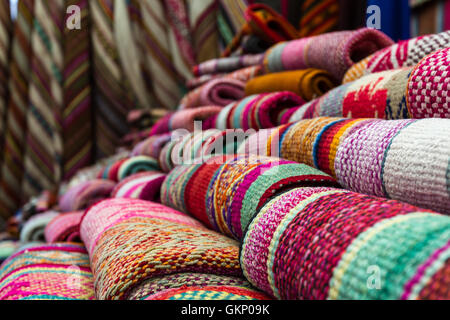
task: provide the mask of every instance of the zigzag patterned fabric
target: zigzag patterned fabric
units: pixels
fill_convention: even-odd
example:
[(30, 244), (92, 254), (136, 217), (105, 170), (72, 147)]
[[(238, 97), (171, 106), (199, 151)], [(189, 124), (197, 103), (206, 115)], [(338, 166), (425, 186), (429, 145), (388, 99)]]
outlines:
[(14, 254), (2, 264), (0, 271), (0, 300), (94, 300), (94, 285), (92, 275), (89, 266), (89, 258), (86, 251), (82, 245), (66, 243), (67, 244), (60, 244), (28, 247)]
[(270, 130), (259, 131), (237, 150), (241, 153), (249, 153), (261, 155), (276, 156), (315, 167), (335, 177), (344, 188), (357, 192), (398, 200), (446, 214), (450, 214), (450, 148), (450, 127), (447, 119), (399, 120), (391, 121), (368, 119), (318, 118), (310, 120), (304, 120)]
[(407, 40), (401, 41), (389, 47), (383, 49), (371, 55), (357, 63), (348, 70), (343, 80), (343, 83), (351, 82), (368, 74), (389, 70), (415, 66), (417, 64), (424, 58), (435, 51), (449, 47), (450, 47), (450, 31), (446, 31), (441, 33), (423, 36)]

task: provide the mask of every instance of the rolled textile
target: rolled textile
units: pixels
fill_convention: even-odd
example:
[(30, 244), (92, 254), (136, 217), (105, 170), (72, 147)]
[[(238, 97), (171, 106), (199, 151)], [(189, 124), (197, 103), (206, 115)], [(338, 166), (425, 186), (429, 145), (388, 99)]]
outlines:
[(330, 188), (297, 188), (275, 197), (260, 210), (250, 224), (242, 244), (241, 261), (245, 276), (251, 283), (271, 296), (280, 299), (355, 299), (359, 300), (376, 299), (450, 299), (448, 280), (450, 261), (448, 254), (450, 246), (450, 218), (403, 203)]
[(48, 212), (42, 213), (34, 216), (25, 222), (20, 232), (20, 238), (21, 242), (25, 243), (35, 241), (45, 241), (45, 236), (44, 232), (47, 225), (55, 218), (60, 214), (55, 211), (50, 211)]
[(338, 87), (321, 97), (306, 104), (300, 108), (290, 118), (290, 122), (320, 116), (340, 116), (352, 118), (361, 118), (366, 117), (390, 119), (450, 118), (450, 108), (445, 97), (450, 94), (445, 78), (450, 68), (448, 61), (450, 56), (450, 47), (435, 52), (428, 56), (413, 68), (390, 70), (366, 75), (353, 82), (347, 83)]
[(144, 300), (217, 300), (270, 300), (267, 296), (255, 290), (236, 286), (217, 286), (195, 287), (184, 286), (180, 288), (166, 290), (148, 297)]
[[(255, 134), (260, 137), (252, 137), (238, 150), (263, 155), (277, 156), (293, 161), (310, 165), (336, 178), (343, 187), (352, 191), (398, 200), (446, 214), (450, 214), (450, 148), (450, 119), (397, 120), (391, 121), (370, 119), (317, 118), (309, 120), (303, 120), (268, 131), (261, 131)], [(259, 144), (249, 148), (248, 144), (257, 140)]]
[(365, 75), (378, 72), (406, 67), (412, 67), (419, 63), (424, 58), (433, 52), (450, 46), (450, 31), (446, 31), (441, 33), (422, 36), (407, 40), (400, 41), (397, 43), (372, 54), (351, 67), (344, 76), (343, 83), (351, 82), (360, 78)]
[(202, 106), (225, 106), (230, 103), (237, 100), (242, 99), (245, 95), (244, 91), (245, 83), (241, 81), (232, 79), (215, 79), (196, 89), (187, 94), (180, 102), (179, 109), (185, 109), (194, 108)]
[(143, 155), (151, 157), (157, 159), (164, 145), (170, 141), (172, 137), (172, 133), (165, 133), (167, 134), (155, 135), (150, 137), (144, 140), (136, 145), (131, 153), (132, 157)]
[(163, 117), (158, 120), (152, 127), (150, 132), (150, 136), (162, 134), (169, 132), (170, 132), (170, 120), (174, 112), (170, 112)]
[(329, 176), (315, 169), (297, 163), (276, 158), (257, 156), (236, 155), (232, 156), (213, 158), (203, 164), (195, 165), (180, 166), (171, 172), (161, 188), (161, 199), (162, 203), (191, 214), (211, 228), (237, 239), (242, 239), (243, 233), (254, 214), (267, 200), (278, 192), (282, 192), (290, 187), (299, 186), (337, 186), (336, 181)]
[(375, 29), (367, 28), (363, 28), (353, 31), (339, 31), (280, 43), (274, 46), (266, 52), (264, 60), (265, 69), (269, 72), (274, 72), (312, 68), (322, 69), (328, 71), (332, 76), (334, 80), (340, 83), (348, 69), (356, 63), (377, 51), (393, 44), (393, 41), (385, 34)]
[(9, 258), (2, 266), (0, 273), (0, 300), (94, 300), (94, 285), (92, 275), (89, 266), (89, 258), (83, 246), (74, 244), (60, 244), (40, 246), (32, 246), (18, 252)]
[(236, 242), (205, 228), (195, 220), (179, 212), (159, 204), (131, 199), (112, 199), (103, 201), (87, 210), (81, 225), (81, 235), (89, 253), (93, 272), (97, 299), (126, 299), (130, 291), (141, 282), (150, 278), (169, 274), (190, 272), (195, 273), (209, 273), (220, 275), (241, 276), (238, 256), (239, 248)]
[(47, 243), (66, 242), (71, 242), (80, 241), (80, 225), (81, 219), (84, 213), (82, 210), (77, 212), (71, 212), (62, 214), (54, 218), (45, 228), (45, 239)]
[(172, 140), (166, 144), (162, 149), (159, 156), (158, 161), (158, 163), (162, 171), (163, 172), (167, 173), (171, 171), (174, 167), (174, 165), (172, 161), (172, 151), (175, 146), (178, 142), (178, 140)]
[(232, 79), (241, 81), (245, 83), (251, 79), (261, 74), (263, 69), (261, 65), (256, 65), (237, 70), (230, 73), (224, 74), (217, 74), (213, 75), (209, 74), (194, 78), (188, 81), (187, 84), (188, 88), (192, 90), (205, 84), (212, 80), (221, 78), (226, 79)]
[(226, 73), (238, 70), (239, 69), (247, 67), (261, 65), (264, 59), (264, 54), (257, 54), (255, 55), (251, 54), (237, 57), (233, 57), (221, 58), (210, 60), (202, 63), (198, 65), (193, 68), (193, 72), (196, 77), (201, 76), (207, 74)]
[(166, 176), (165, 174), (159, 172), (153, 171), (155, 172), (144, 172), (135, 174), (130, 176), (126, 178), (116, 185), (111, 194), (111, 198), (129, 198), (160, 202), (159, 201), (160, 195), (160, 188)]
[(159, 171), (159, 165), (157, 160), (153, 158), (146, 156), (136, 156), (126, 160), (121, 164), (117, 173), (117, 181), (121, 181), (131, 175), (142, 172), (151, 171)]
[[(181, 110), (177, 112), (171, 117), (169, 126), (171, 131), (179, 129), (184, 129), (190, 132), (193, 132), (195, 128), (195, 121), (199, 121), (203, 125), (204, 121), (213, 116), (218, 114), (222, 108), (218, 106), (204, 106), (206, 107), (194, 108), (196, 109)], [(200, 129), (211, 129), (201, 126), (200, 126)]]
[(179, 289), (185, 287), (202, 287), (200, 288), (211, 286), (231, 286), (250, 289), (253, 287), (242, 277), (235, 277), (210, 274), (190, 273), (181, 273), (179, 274), (174, 274), (152, 278), (142, 282), (140, 285), (131, 290), (128, 299), (131, 300), (143, 300), (151, 296), (170, 289)]
[(271, 128), (279, 125), (284, 114), (288, 110), (302, 105), (305, 103), (302, 98), (292, 92), (284, 91), (285, 92), (268, 93), (253, 95), (231, 104), (222, 109), (215, 119), (215, 128), (222, 130), (228, 129), (239, 128), (245, 130), (252, 129), (259, 130), (257, 129)]
[(63, 212), (74, 212), (79, 211), (85, 209), (96, 202), (109, 197), (116, 183), (110, 180), (103, 180), (97, 179), (81, 183), (76, 186), (69, 189), (65, 194), (60, 197), (59, 202), (59, 209)]
[(246, 96), (262, 93), (282, 91), (290, 91), (302, 97), (305, 101), (309, 101), (313, 99), (321, 96), (335, 87), (329, 73), (323, 70), (315, 69), (305, 69), (303, 70), (291, 71), (269, 74), (257, 77), (247, 82), (245, 89)]
[(19, 241), (9, 240), (1, 240), (0, 243), (0, 265), (14, 253), (20, 247), (20, 243)]
[(210, 129), (205, 131), (195, 132), (185, 136), (177, 143), (176, 143), (171, 151), (171, 161), (173, 165), (178, 165), (198, 163), (218, 155), (235, 154), (241, 143), (245, 141), (246, 136), (243, 131)]

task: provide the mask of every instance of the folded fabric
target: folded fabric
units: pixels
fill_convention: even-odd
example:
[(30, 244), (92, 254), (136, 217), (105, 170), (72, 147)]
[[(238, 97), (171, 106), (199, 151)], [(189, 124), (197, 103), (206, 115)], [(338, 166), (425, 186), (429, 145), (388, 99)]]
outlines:
[(423, 59), (414, 67), (410, 68), (393, 70), (375, 73), (364, 76), (357, 80), (343, 85), (334, 89), (322, 97), (308, 103), (303, 106), (289, 118), (291, 122), (298, 120), (320, 116), (341, 116), (355, 118), (369, 117), (391, 119), (404, 119), (411, 118), (415, 119), (428, 118), (450, 118), (450, 107), (446, 98), (450, 92), (450, 88), (445, 80), (450, 68), (448, 61), (450, 54), (450, 47), (435, 52)]
[(399, 299), (450, 299), (448, 273), (450, 262), (448, 254), (450, 247), (450, 218), (396, 201), (382, 199), (331, 188), (298, 188), (275, 197), (260, 210), (250, 224), (242, 244), (241, 261), (245, 276), (254, 285), (271, 296), (280, 299), (330, 300), (341, 299), (367, 300), (372, 299), (386, 300)]
[(276, 158), (254, 156), (238, 155), (236, 156), (221, 156), (217, 158), (212, 158), (203, 164), (179, 166), (171, 172), (161, 187), (161, 199), (162, 203), (192, 215), (204, 223), (208, 227), (240, 240), (248, 224), (261, 206), (271, 197), (289, 187), (314, 185), (321, 186), (337, 186), (336, 181), (328, 175), (307, 166)]
[(131, 300), (144, 300), (149, 297), (164, 291), (172, 289), (178, 289), (186, 287), (197, 287), (202, 288), (210, 286), (218, 286), (235, 287), (251, 289), (253, 288), (250, 283), (243, 278), (239, 277), (227, 276), (210, 274), (190, 273), (181, 273), (179, 274), (174, 274), (152, 278), (142, 282), (140, 285), (131, 290), (128, 299)]
[(173, 165), (177, 165), (199, 163), (213, 156), (229, 154), (236, 154), (239, 145), (245, 141), (246, 136), (241, 132), (233, 130), (223, 130), (212, 129), (193, 133), (183, 136), (171, 149), (171, 154), (170, 158)]
[(377, 51), (393, 44), (393, 41), (385, 34), (375, 29), (367, 28), (364, 28), (353, 31), (340, 31), (281, 43), (274, 46), (266, 52), (264, 60), (266, 71), (270, 72), (274, 72), (312, 68), (322, 69), (327, 71), (332, 75), (333, 79), (339, 83), (341, 82), (345, 74), (351, 66)]
[(165, 134), (155, 135), (148, 138), (144, 140), (136, 145), (131, 153), (131, 157), (139, 156), (142, 155), (151, 157), (157, 159), (164, 145), (170, 141), (172, 137), (172, 133), (167, 133)]
[(243, 98), (245, 95), (244, 91), (245, 83), (241, 81), (233, 79), (215, 79), (196, 89), (187, 94), (180, 102), (179, 109), (187, 109), (205, 106), (224, 106), (232, 102)]
[(245, 89), (245, 93), (247, 96), (255, 94), (282, 91), (290, 91), (302, 97), (305, 101), (309, 101), (313, 99), (321, 96), (330, 90), (335, 87), (329, 73), (323, 70), (315, 69), (304, 69), (306, 70), (289, 71), (269, 74), (257, 77), (247, 82)]
[(179, 129), (184, 129), (190, 132), (193, 132), (195, 128), (195, 121), (201, 122), (198, 129), (211, 129), (203, 126), (204, 121), (213, 116), (218, 114), (223, 108), (216, 106), (206, 106), (193, 109), (181, 110), (175, 113), (171, 118), (169, 128), (170, 126), (171, 131)]
[(187, 85), (188, 89), (192, 90), (201, 86), (207, 83), (212, 80), (219, 79), (232, 79), (241, 81), (245, 83), (249, 80), (257, 76), (262, 73), (262, 69), (263, 69), (261, 65), (256, 65), (237, 70), (230, 73), (224, 74), (208, 74), (195, 78), (188, 80)]
[(273, 44), (284, 41), (295, 39), (299, 36), (297, 31), (285, 18), (270, 7), (264, 4), (253, 4), (248, 6), (245, 13), (246, 23), (223, 52), (222, 56), (225, 57), (229, 56), (239, 48), (242, 44), (244, 36), (251, 35), (257, 36), (269, 43)]
[(101, 202), (87, 210), (81, 225), (81, 235), (89, 253), (96, 286), (96, 296), (100, 299), (126, 299), (130, 291), (143, 281), (153, 277), (177, 273), (209, 273), (220, 275), (241, 276), (241, 272), (238, 259), (239, 249), (238, 244), (234, 241), (205, 228), (195, 220), (181, 213), (167, 207), (155, 203), (131, 199), (112, 199)]
[(16, 253), (7, 260), (2, 266), (0, 272), (0, 300), (94, 300), (94, 285), (92, 275), (89, 266), (89, 258), (86, 251), (82, 245), (72, 244), (66, 244), (60, 244), (40, 246), (31, 246)]
[(54, 211), (50, 211), (48, 212), (42, 213), (34, 216), (25, 222), (20, 232), (20, 239), (22, 243), (25, 243), (35, 241), (45, 241), (45, 236), (44, 232), (46, 227), (53, 219), (59, 215), (59, 213)]
[(74, 212), (79, 211), (85, 209), (96, 202), (109, 197), (116, 183), (114, 181), (101, 179), (96, 179), (81, 183), (71, 188), (64, 194), (60, 197), (59, 204), (59, 209), (63, 212)]
[(285, 92), (267, 93), (249, 96), (237, 102), (230, 104), (221, 110), (214, 120), (214, 127), (221, 130), (230, 129), (241, 129), (245, 130), (252, 129), (259, 130), (257, 129), (271, 128), (279, 125), (285, 112), (293, 108), (305, 104), (304, 100), (292, 92), (284, 91)]
[(247, 67), (261, 65), (264, 59), (264, 54), (258, 54), (254, 55), (245, 55), (237, 57), (233, 57), (221, 58), (211, 60), (204, 62), (193, 68), (193, 72), (196, 77), (208, 74), (226, 73), (238, 70), (239, 69)]
[(347, 72), (343, 80), (343, 83), (351, 82), (365, 75), (378, 72), (406, 67), (412, 67), (419, 63), (424, 58), (435, 51), (449, 47), (450, 47), (450, 31), (446, 31), (438, 34), (427, 35), (407, 40), (400, 41), (369, 56), (352, 66)]
[(66, 213), (60, 215), (56, 217), (46, 226), (45, 231), (45, 239), (47, 243), (66, 242), (71, 242), (80, 241), (80, 225), (81, 219), (84, 213), (83, 211), (74, 212)]
[(228, 301), (233, 300), (270, 300), (267, 296), (255, 290), (236, 286), (216, 286), (194, 287), (183, 286), (185, 287), (173, 289), (168, 289), (148, 297), (144, 300), (207, 300), (224, 300)]
[(126, 178), (116, 185), (111, 194), (111, 198), (129, 198), (160, 202), (159, 201), (160, 195), (160, 188), (166, 176), (162, 173), (155, 171), (153, 172), (144, 172), (135, 174), (130, 176)]
[(261, 131), (255, 134), (260, 137), (250, 137), (248, 141), (239, 148), (238, 152), (249, 152), (261, 155), (278, 156), (282, 158), (312, 166), (335, 177), (344, 188), (357, 192), (398, 200), (446, 214), (450, 214), (449, 174), (450, 170), (450, 119), (397, 120), (393, 121), (358, 119), (354, 120), (338, 118), (316, 118), (278, 127), (269, 131)]
[(143, 155), (131, 157), (130, 158), (122, 159), (106, 167), (98, 174), (98, 178), (103, 179), (108, 179), (112, 181), (117, 182), (121, 181), (127, 177), (134, 174), (142, 172), (151, 171), (160, 171), (159, 165), (157, 160), (151, 157)]
[(19, 241), (9, 240), (1, 240), (0, 243), (0, 264), (1, 264), (13, 254), (20, 247), (20, 243)]

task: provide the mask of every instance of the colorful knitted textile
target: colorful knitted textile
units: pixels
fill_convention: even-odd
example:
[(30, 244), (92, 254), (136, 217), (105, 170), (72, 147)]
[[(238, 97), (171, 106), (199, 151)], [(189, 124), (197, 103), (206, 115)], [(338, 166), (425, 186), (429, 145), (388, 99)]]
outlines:
[(229, 56), (237, 50), (242, 44), (244, 36), (255, 35), (263, 39), (270, 44), (274, 44), (282, 41), (286, 41), (298, 38), (298, 32), (284, 17), (268, 6), (263, 4), (251, 4), (247, 9), (245, 13), (246, 23), (229, 44), (222, 54), (223, 58)]
[(161, 199), (162, 203), (191, 214), (211, 228), (238, 239), (242, 239), (243, 233), (255, 213), (269, 198), (291, 186), (307, 186), (311, 185), (324, 186), (337, 186), (335, 180), (319, 171), (306, 166), (276, 158), (239, 155), (213, 158), (203, 164), (178, 167), (169, 174), (161, 189)]
[(154, 203), (130, 199), (114, 199), (104, 201), (90, 208), (86, 213), (81, 225), (81, 236), (88, 249), (92, 266), (97, 299), (126, 299), (129, 292), (143, 281), (150, 278), (167, 274), (193, 272), (237, 276), (241, 275), (238, 257), (238, 244), (234, 241), (216, 233), (206, 229), (195, 220), (167, 207)]
[(156, 172), (144, 172), (135, 174), (128, 177), (119, 182), (111, 193), (111, 197), (116, 198), (130, 198), (139, 199), (159, 202), (160, 188), (166, 176), (164, 174), (154, 171)]
[(136, 145), (131, 153), (132, 157), (143, 155), (151, 157), (157, 159), (164, 145), (170, 141), (172, 137), (172, 133), (167, 133), (165, 134), (152, 136), (142, 141)]
[(198, 77), (199, 76), (207, 74), (212, 74), (230, 72), (235, 71), (242, 68), (259, 65), (263, 62), (264, 54), (259, 54), (255, 55), (246, 55), (238, 57), (232, 57), (215, 59), (204, 62), (193, 68), (194, 75)]
[(271, 296), (282, 299), (449, 299), (449, 257), (450, 217), (431, 213), (410, 205), (335, 189), (319, 188), (302, 188), (292, 190), (274, 198), (262, 208), (251, 223), (242, 244), (241, 261), (245, 276), (251, 283)]
[(180, 102), (179, 109), (186, 109), (212, 105), (219, 106), (224, 106), (245, 96), (244, 89), (245, 85), (242, 81), (231, 79), (215, 79), (187, 94)]
[(116, 182), (121, 181), (127, 177), (134, 174), (142, 172), (151, 171), (159, 171), (159, 166), (157, 160), (151, 157), (143, 155), (122, 159), (112, 164), (107, 166), (98, 174), (98, 178), (103, 179), (108, 179)]
[(335, 177), (344, 188), (357, 192), (399, 200), (442, 213), (450, 214), (450, 181), (449, 177), (450, 169), (450, 128), (449, 119), (396, 120), (396, 121), (330, 118), (317, 118), (310, 120), (306, 120), (267, 131), (256, 132), (257, 137), (250, 137), (247, 143), (241, 146), (239, 152), (271, 155), (313, 166)]
[(171, 289), (179, 289), (185, 287), (194, 287), (223, 286), (230, 286), (250, 289), (252, 286), (244, 278), (211, 274), (189, 273), (178, 273), (180, 274), (175, 274), (152, 278), (142, 282), (140, 285), (131, 290), (128, 299), (131, 300), (143, 300), (152, 295)]
[(54, 218), (45, 228), (45, 239), (47, 243), (66, 242), (74, 242), (80, 240), (80, 231), (79, 233), (81, 219), (83, 215), (82, 211), (74, 212), (62, 214)]
[(340, 1), (336, 0), (317, 0), (313, 1), (302, 1), (301, 14), (299, 25), (299, 33), (300, 37), (306, 37), (313, 36), (336, 30), (339, 20), (339, 11), (349, 10), (349, 8), (340, 6)]
[(361, 118), (402, 119), (412, 118), (408, 112), (407, 99), (408, 92), (407, 88), (411, 73), (411, 69), (398, 69), (386, 71), (365, 76), (353, 82), (342, 85), (330, 91), (321, 97), (309, 102), (294, 112), (288, 121), (292, 122), (303, 119), (308, 119), (321, 116)]
[(89, 268), (89, 258), (85, 250), (82, 245), (66, 243), (68, 244), (60, 244), (40, 246), (32, 246), (18, 252), (5, 261), (0, 270), (0, 300), (94, 300), (94, 286), (91, 272)]
[(304, 104), (303, 99), (291, 92), (286, 91), (284, 92), (268, 93), (253, 95), (227, 106), (218, 114), (214, 121), (215, 123), (214, 127), (222, 130), (235, 128), (244, 130), (253, 129), (257, 130), (267, 128), (272, 128), (280, 124), (285, 112), (289, 112), (293, 108)]
[(96, 202), (109, 197), (112, 191), (115, 186), (115, 182), (108, 180), (91, 180), (86, 182), (81, 183), (71, 188), (64, 194), (60, 197), (59, 202), (59, 207), (62, 212), (72, 212), (79, 211), (88, 207)]
[(262, 66), (258, 65), (248, 67), (226, 74), (215, 74), (217, 75), (207, 74), (196, 78), (190, 79), (187, 83), (187, 87), (191, 90), (203, 85), (212, 80), (220, 78), (229, 79), (233, 79), (238, 80), (245, 83), (251, 79), (261, 74), (262, 70)]
[(336, 81), (340, 82), (349, 68), (356, 63), (377, 51), (393, 44), (392, 40), (388, 36), (377, 30), (368, 28), (364, 28), (354, 31), (345, 31), (333, 32), (321, 35), (281, 43), (276, 45), (266, 52), (264, 63), (267, 71), (274, 72), (312, 68), (322, 69), (328, 71)]
[(25, 243), (33, 241), (45, 241), (45, 234), (44, 234), (46, 226), (55, 218), (60, 214), (54, 211), (50, 211), (48, 212), (42, 213), (34, 216), (27, 221), (25, 223), (22, 228), (20, 232), (20, 238), (21, 242)]
[(316, 69), (307, 69), (303, 70), (274, 73), (257, 77), (247, 82), (245, 89), (246, 96), (261, 93), (283, 91), (290, 91), (302, 97), (305, 101), (309, 101), (324, 94), (335, 87), (328, 72)]
[(412, 67), (419, 63), (425, 57), (437, 50), (450, 47), (450, 31), (447, 31), (437, 34), (422, 36), (408, 40), (400, 41), (367, 57), (350, 68), (347, 72), (343, 80), (344, 83), (353, 81), (365, 75), (377, 72), (405, 67)]
[(322, 97), (303, 106), (291, 117), (290, 121), (320, 116), (340, 116), (356, 118), (370, 117), (390, 119), (423, 118), (450, 118), (450, 108), (445, 97), (449, 95), (449, 88), (444, 79), (449, 71), (450, 47), (436, 51), (420, 61), (415, 67), (381, 72), (370, 74), (355, 81), (343, 85), (331, 91)]
[(144, 300), (217, 300), (225, 300), (229, 301), (234, 300), (270, 300), (267, 296), (259, 292), (252, 289), (244, 288), (233, 286), (207, 286), (203, 287), (185, 287), (174, 289), (169, 289), (156, 294), (152, 295)]

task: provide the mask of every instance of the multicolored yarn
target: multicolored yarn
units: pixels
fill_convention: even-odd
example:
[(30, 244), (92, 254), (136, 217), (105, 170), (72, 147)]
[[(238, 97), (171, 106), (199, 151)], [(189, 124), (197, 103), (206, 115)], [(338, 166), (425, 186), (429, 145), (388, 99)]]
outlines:
[(193, 72), (196, 77), (201, 76), (207, 74), (212, 74), (230, 72), (235, 71), (242, 68), (253, 66), (261, 65), (264, 59), (264, 54), (257, 54), (255, 55), (245, 55), (238, 57), (231, 57), (215, 59), (204, 62), (193, 68)]
[(448, 281), (450, 218), (395, 201), (390, 201), (336, 189), (312, 188), (299, 188), (278, 196), (262, 208), (250, 225), (242, 245), (241, 262), (245, 275), (252, 284), (272, 296), (281, 299), (421, 299), (431, 296), (442, 299), (449, 299)]
[(70, 188), (67, 192), (60, 197), (59, 203), (59, 207), (62, 212), (74, 212), (79, 211), (85, 209), (96, 202), (109, 197), (112, 191), (116, 184), (115, 182), (108, 180), (92, 180), (79, 184), (74, 187)]
[(9, 258), (2, 266), (0, 273), (0, 300), (94, 300), (94, 288), (92, 274), (89, 268), (89, 258), (85, 250), (82, 245), (72, 244), (60, 244), (41, 246), (36, 247), (32, 246), (18, 252)]
[(329, 73), (323, 70), (315, 69), (305, 69), (303, 70), (289, 71), (269, 74), (257, 77), (247, 82), (245, 89), (245, 92), (247, 96), (255, 94), (282, 91), (289, 91), (298, 95), (307, 102), (321, 96), (335, 87)]
[(131, 198), (159, 202), (160, 194), (160, 189), (162, 184), (166, 177), (163, 173), (158, 172), (144, 172), (135, 174), (130, 176), (126, 178), (116, 185), (111, 194), (111, 197), (116, 198)]
[(217, 79), (211, 81), (187, 94), (181, 101), (178, 109), (185, 109), (194, 108), (202, 106), (225, 106), (232, 102), (243, 98), (245, 95), (244, 91), (245, 83), (241, 81), (232, 79)]
[(267, 296), (255, 290), (233, 286), (206, 286), (204, 287), (185, 287), (173, 289), (169, 289), (159, 293), (149, 296), (144, 300), (216, 300), (225, 300), (229, 301), (236, 300), (270, 300)]
[(170, 141), (172, 137), (172, 133), (166, 133), (168, 134), (156, 135), (152, 136), (142, 141), (136, 145), (131, 153), (131, 157), (142, 155), (148, 156), (153, 158), (158, 159), (162, 149), (166, 143)]
[(257, 130), (267, 128), (272, 128), (280, 124), (281, 119), (286, 111), (304, 104), (304, 100), (292, 92), (284, 91), (286, 92), (267, 93), (250, 96), (240, 101), (231, 104), (222, 109), (215, 119), (215, 127), (220, 130), (231, 129), (235, 128), (244, 130), (253, 129)]
[(393, 44), (392, 40), (382, 32), (375, 29), (367, 28), (363, 28), (355, 31), (340, 31), (281, 43), (274, 46), (265, 53), (264, 64), (267, 72), (275, 72), (293, 70), (298, 70), (308, 68), (315, 68), (328, 71), (332, 76), (334, 80), (340, 83), (348, 69), (356, 63), (377, 51)]
[(80, 227), (81, 219), (84, 213), (82, 210), (78, 212), (74, 212), (62, 214), (54, 218), (45, 228), (44, 235), (45, 233), (45, 239), (47, 243), (66, 242), (74, 242), (80, 240)]
[(50, 212), (43, 213), (36, 215), (31, 218), (24, 224), (20, 233), (20, 238), (21, 242), (25, 243), (35, 241), (45, 240), (45, 236), (44, 232), (47, 225), (55, 218), (60, 214), (54, 211), (48, 211)]
[(171, 289), (177, 289), (187, 287), (199, 287), (201, 288), (211, 286), (230, 286), (250, 289), (252, 286), (244, 278), (211, 274), (189, 273), (182, 273), (178, 274), (173, 274), (149, 279), (143, 282), (138, 286), (131, 290), (127, 298), (129, 300), (144, 300), (150, 296)]
[(280, 157), (289, 160), (310, 165), (336, 178), (342, 187), (357, 192), (399, 200), (446, 214), (450, 214), (449, 170), (450, 148), (450, 126), (447, 119), (400, 120), (390, 121), (370, 119), (317, 118), (301, 121), (269, 130), (263, 130), (250, 137), (240, 148), (239, 152)]
[(211, 228), (234, 238), (241, 239), (244, 231), (255, 213), (270, 197), (292, 186), (309, 185), (337, 186), (335, 180), (319, 171), (300, 164), (275, 158), (239, 155), (214, 158), (203, 164), (177, 167), (169, 174), (161, 189), (162, 197), (162, 203), (191, 214)]
[(150, 278), (167, 274), (192, 272), (197, 273), (210, 273), (218, 275), (240, 276), (241, 272), (238, 260), (238, 244), (234, 241), (216, 233), (206, 229), (193, 219), (188, 217), (181, 213), (161, 205), (154, 203), (130, 199), (115, 199), (104, 201), (90, 208), (86, 213), (81, 225), (81, 236), (90, 254), (97, 299), (125, 299), (128, 291), (137, 286), (140, 282)]
[(400, 41), (371, 55), (357, 63), (348, 70), (343, 80), (343, 83), (351, 82), (365, 75), (378, 72), (406, 67), (412, 67), (419, 63), (424, 58), (428, 55), (440, 49), (446, 48), (450, 46), (450, 31), (446, 31), (441, 33), (422, 36), (407, 40)]

